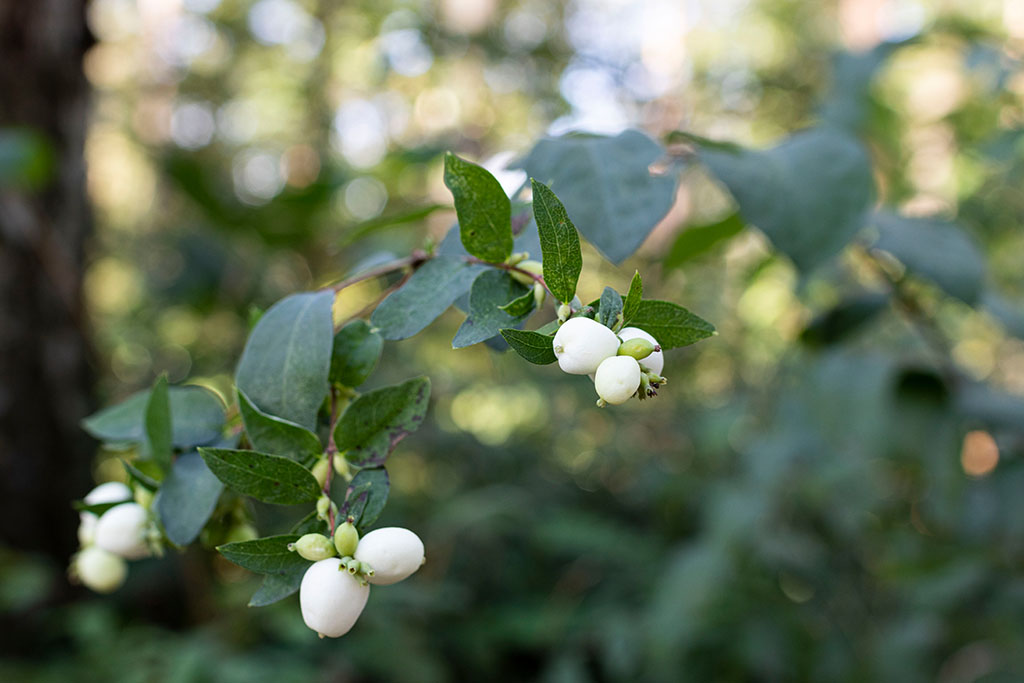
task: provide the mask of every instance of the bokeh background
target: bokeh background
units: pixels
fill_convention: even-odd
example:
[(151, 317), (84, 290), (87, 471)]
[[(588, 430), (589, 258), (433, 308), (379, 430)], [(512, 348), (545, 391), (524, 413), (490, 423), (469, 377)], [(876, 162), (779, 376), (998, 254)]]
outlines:
[[(1024, 194), (1024, 3), (1020, 0), (344, 0), (91, 0), (79, 14), (13, 3), (1, 12), (0, 181), (0, 338), (5, 344), (0, 393), (4, 533), (0, 546), (0, 679), (12, 681), (901, 681), (1024, 681)], [(764, 147), (818, 120), (824, 110), (854, 122), (872, 152), (880, 198), (910, 214), (954, 216), (986, 255), (986, 294), (972, 307), (913, 279), (890, 306), (879, 274), (852, 250), (813, 274), (801, 274), (752, 227), (706, 245), (679, 236), (731, 214), (729, 195), (697, 165), (682, 172), (676, 205), (632, 259), (616, 269), (587, 247), (580, 291), (596, 296), (605, 283), (623, 290), (638, 267), (649, 293), (681, 303), (718, 326), (719, 336), (668, 355), (669, 384), (656, 401), (598, 411), (590, 385), (481, 346), (453, 352), (449, 342), (462, 317), (454, 310), (413, 340), (388, 344), (375, 384), (427, 373), (435, 383), (429, 423), (391, 457), (392, 497), (381, 521), (411, 527), (425, 538), (430, 562), (415, 578), (374, 595), (355, 630), (340, 640), (319, 641), (303, 626), (295, 598), (258, 611), (244, 606), (258, 579), (200, 550), (134, 564), (128, 585), (109, 598), (67, 585), (64, 563), (75, 548), (71, 500), (122, 470), (75, 426), (84, 414), (149, 385), (160, 372), (227, 394), (254, 308), (442, 239), (453, 220), (440, 157), (447, 148), (502, 170), (543, 136), (578, 130), (612, 134), (634, 126), (663, 141), (674, 130)], [(338, 315), (361, 311), (388, 285), (370, 281), (344, 291)], [(29, 339), (40, 358), (26, 365), (17, 344)], [(971, 392), (953, 392), (950, 377), (973, 383)]]

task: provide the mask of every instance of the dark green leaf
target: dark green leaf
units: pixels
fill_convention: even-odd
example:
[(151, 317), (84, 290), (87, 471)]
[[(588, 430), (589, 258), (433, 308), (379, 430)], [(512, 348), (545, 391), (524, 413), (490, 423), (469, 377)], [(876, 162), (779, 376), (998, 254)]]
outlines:
[(582, 267), (582, 257), (579, 236), (562, 203), (547, 186), (531, 178), (533, 193), (533, 212), (538, 228), (542, 254), (544, 278), (548, 288), (556, 298), (567, 303), (573, 299)]
[(119, 501), (104, 503), (89, 504), (84, 502), (84, 500), (78, 500), (72, 501), (72, 508), (79, 512), (87, 512), (95, 515), (100, 516), (111, 508), (133, 500), (131, 497), (123, 501)]
[(675, 268), (709, 251), (716, 245), (733, 237), (741, 232), (745, 227), (745, 222), (739, 213), (734, 213), (721, 220), (709, 224), (690, 226), (686, 227), (677, 237), (664, 261), (664, 267), (669, 268)]
[(767, 151), (748, 150), (732, 152), (707, 148), (700, 150), (700, 158), (736, 199), (743, 219), (761, 229), (779, 250), (788, 255), (801, 270), (809, 270), (833, 257), (865, 226), (875, 196), (870, 161), (862, 145), (853, 137), (837, 129), (818, 128), (800, 132)]
[(291, 295), (274, 304), (260, 319), (247, 340), (236, 374), (236, 384), (261, 411), (298, 424), (310, 430), (315, 429), (317, 412), (327, 392), (333, 335), (332, 307), (335, 293), (328, 290)]
[(309, 563), (307, 561), (302, 568), (283, 574), (270, 574), (264, 577), (262, 585), (253, 595), (248, 603), (248, 607), (261, 607), (275, 603), (297, 592)]
[(165, 472), (170, 468), (172, 460), (172, 423), (167, 379), (165, 375), (161, 375), (157, 380), (150, 393), (145, 412), (146, 452)]
[(342, 517), (350, 516), (354, 518), (357, 529), (362, 535), (375, 522), (386, 505), (390, 486), (388, 474), (382, 466), (361, 470), (354, 476), (347, 490), (345, 503), (340, 508)]
[(534, 309), (536, 302), (532, 288), (529, 288), (524, 294), (501, 306), (498, 307), (510, 316), (514, 318), (524, 318), (530, 314)]
[(556, 139), (541, 140), (522, 163), (528, 175), (545, 183), (554, 189), (569, 214), (573, 216), (582, 234), (613, 262), (617, 263), (634, 253), (650, 232), (667, 213), (675, 201), (675, 177), (668, 175), (651, 175), (650, 165), (664, 156), (664, 147), (636, 130), (627, 130), (615, 137), (605, 137), (575, 134)]
[(511, 255), (513, 247), (513, 237), (511, 229), (511, 203), (500, 184), (486, 169), (449, 153), (445, 155), (444, 182), (452, 193), (459, 224), (462, 244), (469, 253), (485, 261), (501, 263)]
[(437, 256), (419, 267), (405, 285), (385, 298), (371, 315), (371, 324), (377, 328), (384, 339), (391, 340), (405, 339), (418, 333), (444, 312), (455, 300), (469, 289), (474, 279), (486, 267), (466, 263), (465, 258), (450, 256)]
[(185, 546), (195, 540), (213, 512), (223, 488), (222, 484), (210, 470), (197, 452), (189, 452), (178, 457), (163, 483), (154, 503), (168, 539), (176, 545)]
[(889, 298), (886, 294), (873, 293), (860, 295), (842, 301), (832, 308), (813, 319), (801, 334), (801, 340), (805, 343), (813, 345), (829, 345), (841, 341), (861, 328), (887, 307)]
[(323, 448), (317, 436), (305, 428), (292, 422), (264, 413), (254, 406), (241, 389), (237, 389), (239, 409), (249, 441), (255, 450), (287, 457), (298, 462), (305, 463), (315, 456), (323, 452)]
[(553, 335), (551, 336), (534, 331), (511, 329), (503, 329), (499, 332), (505, 340), (518, 354), (531, 363), (542, 365), (553, 363), (557, 361), (553, 348)]
[(200, 453), (212, 472), (227, 486), (240, 493), (268, 503), (283, 504), (296, 504), (316, 500), (320, 494), (320, 487), (311, 473), (299, 464), (285, 457), (261, 453), (255, 451), (212, 448), (201, 448)]
[[(172, 419), (172, 441), (174, 446), (182, 447), (208, 444), (220, 438), (224, 425), (224, 408), (219, 398), (209, 390), (198, 386), (175, 386), (168, 388), (169, 407)], [(82, 426), (89, 434), (102, 441), (118, 443), (141, 443), (145, 438), (145, 427), (146, 411), (151, 391), (146, 390), (133, 395), (121, 403), (103, 410), (83, 420)]]
[(228, 560), (255, 573), (283, 576), (303, 571), (309, 566), (310, 562), (302, 558), (297, 552), (289, 551), (287, 545), (298, 540), (299, 535), (278, 535), (218, 546), (217, 550)]
[(605, 287), (600, 298), (597, 318), (597, 321), (609, 328), (613, 327), (617, 321), (618, 316), (623, 312), (623, 301), (620, 294), (610, 287)]
[[(155, 476), (151, 476), (138, 467), (122, 459), (121, 462), (131, 482), (137, 483), (150, 491), (156, 491), (160, 486), (160, 481)], [(152, 463), (148, 463), (149, 467), (154, 470), (153, 474), (158, 475), (157, 468)], [(142, 466), (146, 463), (140, 462), (139, 465)]]
[(383, 341), (379, 334), (371, 330), (370, 325), (364, 320), (354, 320), (340, 329), (334, 336), (330, 374), (330, 380), (349, 387), (357, 387), (365, 381), (376, 367), (382, 351)]
[(431, 385), (428, 378), (420, 377), (392, 386), (382, 388), (364, 394), (351, 403), (341, 417), (335, 431), (335, 441), (340, 452), (345, 452), (346, 459), (360, 467), (371, 467), (383, 464), (390, 453), (405, 436), (419, 428), (427, 411)]
[(522, 321), (526, 316), (513, 317), (499, 307), (519, 298), (524, 292), (532, 297), (532, 291), (518, 283), (506, 272), (499, 270), (487, 270), (479, 275), (473, 283), (470, 293), (470, 308), (468, 317), (459, 328), (452, 342), (453, 348), (461, 348), (484, 341), (498, 334), (502, 328), (513, 327)]
[(642, 300), (642, 291), (643, 293), (642, 279), (638, 271), (635, 271), (634, 275), (631, 280), (630, 286), (625, 300), (623, 304), (623, 320), (629, 320), (635, 316)]
[(290, 529), (290, 533), (301, 536), (310, 533), (321, 533), (325, 535), (329, 533), (328, 523), (319, 517), (317, 510), (313, 509)]
[(873, 221), (879, 231), (878, 238), (872, 246), (890, 253), (914, 273), (931, 281), (948, 294), (958, 298), (969, 304), (975, 303), (980, 296), (984, 285), (985, 271), (984, 258), (977, 246), (959, 226), (951, 222), (935, 218), (915, 218), (903, 217), (887, 212), (878, 212)]
[(642, 301), (633, 317), (625, 322), (625, 326), (632, 326), (642, 329), (655, 337), (662, 348), (666, 350), (691, 344), (713, 335), (715, 330), (711, 324), (678, 305), (671, 302), (652, 300)]

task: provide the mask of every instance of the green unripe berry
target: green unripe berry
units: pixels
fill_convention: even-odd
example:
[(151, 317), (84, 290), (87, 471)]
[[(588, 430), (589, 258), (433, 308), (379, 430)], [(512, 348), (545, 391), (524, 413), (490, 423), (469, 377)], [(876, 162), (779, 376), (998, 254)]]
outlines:
[(317, 481), (320, 488), (322, 489), (325, 485), (327, 476), (330, 466), (330, 462), (328, 458), (322, 457), (312, 467), (311, 472)]
[(341, 454), (336, 454), (333, 459), (333, 463), (336, 474), (345, 478), (346, 481), (350, 481), (353, 477), (347, 459)]
[(320, 520), (324, 521), (328, 521), (331, 513), (337, 516), (337, 505), (326, 495), (321, 495), (316, 504), (317, 515)]
[(535, 276), (541, 276), (543, 273), (543, 267), (540, 262), (533, 260), (525, 260), (515, 265), (519, 270), (513, 270), (509, 272), (513, 279), (524, 286), (528, 287), (534, 284), (536, 280)]
[(139, 484), (134, 487), (134, 501), (147, 510), (151, 507), (154, 497), (154, 493)]
[(636, 337), (623, 342), (618, 348), (617, 355), (622, 356), (629, 356), (639, 361), (649, 356), (658, 349), (654, 344), (647, 340), (642, 338)]
[(359, 541), (359, 535), (353, 523), (353, 519), (351, 517), (342, 524), (337, 527), (334, 536), (334, 545), (339, 555), (343, 557), (354, 555)]
[(335, 556), (335, 547), (327, 537), (318, 533), (310, 533), (302, 536), (295, 543), (289, 544), (288, 549), (296, 552), (305, 559), (315, 562)]

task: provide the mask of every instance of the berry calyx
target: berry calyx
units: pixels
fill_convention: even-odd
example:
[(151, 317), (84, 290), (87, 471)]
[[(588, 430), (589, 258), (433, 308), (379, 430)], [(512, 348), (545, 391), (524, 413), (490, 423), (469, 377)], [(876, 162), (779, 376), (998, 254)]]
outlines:
[(389, 585), (403, 580), (413, 574), (425, 562), (424, 545), (415, 533), (407, 529), (396, 527), (386, 527), (369, 532), (360, 540), (354, 556), (359, 562), (372, 568), (372, 573), (366, 572), (367, 581), (375, 585)]
[(614, 356), (604, 360), (598, 367), (594, 378), (595, 388), (599, 396), (605, 403), (615, 405), (624, 403), (636, 393), (641, 383), (641, 369), (636, 359), (630, 356)]
[(594, 320), (583, 317), (568, 319), (560, 326), (553, 339), (553, 349), (561, 369), (568, 374), (586, 375), (595, 371), (602, 361), (616, 354), (620, 345), (618, 337), (608, 328)]
[(348, 632), (355, 623), (366, 605), (369, 594), (369, 586), (361, 583), (345, 571), (338, 571), (342, 561), (338, 558), (329, 558), (313, 563), (304, 575), (299, 590), (300, 606), (304, 622), (311, 629), (315, 631), (322, 637), (338, 637)]

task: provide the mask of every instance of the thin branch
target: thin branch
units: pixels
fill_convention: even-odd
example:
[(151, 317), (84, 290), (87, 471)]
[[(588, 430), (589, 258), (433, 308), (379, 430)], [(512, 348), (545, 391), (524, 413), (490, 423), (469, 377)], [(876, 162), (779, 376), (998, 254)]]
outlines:
[(338, 292), (348, 287), (364, 281), (380, 277), (411, 266), (414, 269), (431, 258), (430, 254), (417, 248), (408, 256), (385, 263), (331, 285), (323, 288)]

